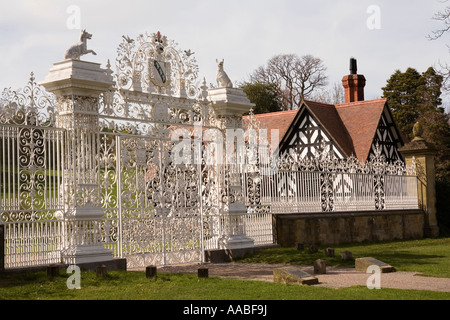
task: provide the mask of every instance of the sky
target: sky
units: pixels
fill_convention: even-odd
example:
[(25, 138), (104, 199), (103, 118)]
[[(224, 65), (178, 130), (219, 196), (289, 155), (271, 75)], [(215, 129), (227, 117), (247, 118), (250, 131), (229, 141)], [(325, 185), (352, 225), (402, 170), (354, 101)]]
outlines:
[(37, 82), (43, 81), (53, 64), (63, 60), (65, 50), (78, 40), (81, 27), (94, 35), (88, 42), (88, 49), (94, 50), (98, 55), (85, 55), (81, 59), (99, 63), (104, 67), (109, 58), (113, 66), (123, 34), (135, 39), (141, 33), (154, 33), (159, 31), (178, 44), (181, 49), (194, 51), (199, 68), (199, 75), (206, 78), (207, 83), (215, 83), (217, 66), (216, 59), (225, 59), (224, 69), (234, 83), (245, 81), (253, 71), (277, 54), (292, 53), (300, 56), (310, 54), (321, 59), (326, 67), (330, 86), (341, 81), (342, 77), (349, 73), (349, 60), (351, 56), (358, 60), (358, 72), (366, 77), (365, 100), (382, 97), (382, 88), (396, 70), (405, 71), (409, 66), (423, 73), (429, 66), (438, 67), (440, 63), (450, 63), (450, 33), (435, 41), (427, 40), (427, 35), (442, 26), (433, 16), (450, 4), (439, 0), (323, 0), (308, 1), (290, 0), (163, 0), (129, 0), (125, 1), (90, 0), (86, 1), (70, 0), (22, 0), (10, 1), (0, 0), (0, 90), (10, 87), (14, 90), (25, 86), (29, 78), (30, 72), (34, 72)]

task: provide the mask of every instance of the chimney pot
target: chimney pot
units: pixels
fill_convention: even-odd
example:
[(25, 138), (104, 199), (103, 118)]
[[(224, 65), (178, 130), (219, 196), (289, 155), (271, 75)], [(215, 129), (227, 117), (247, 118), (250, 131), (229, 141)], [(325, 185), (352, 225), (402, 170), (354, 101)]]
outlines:
[(345, 91), (345, 103), (355, 102), (360, 101), (364, 101), (364, 89), (366, 81), (365, 76), (357, 74), (357, 62), (355, 58), (350, 58), (350, 74), (343, 77), (342, 81)]
[(350, 60), (350, 74), (357, 74), (357, 61), (356, 59), (352, 57)]

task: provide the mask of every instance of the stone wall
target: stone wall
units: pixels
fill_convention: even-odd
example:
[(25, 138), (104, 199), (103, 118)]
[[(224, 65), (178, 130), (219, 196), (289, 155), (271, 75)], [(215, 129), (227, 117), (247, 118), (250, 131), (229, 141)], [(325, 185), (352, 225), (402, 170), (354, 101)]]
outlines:
[(274, 220), (274, 225), (275, 237), (278, 244), (285, 247), (292, 246), (299, 242), (306, 244), (324, 244), (329, 245), (353, 242), (393, 240), (400, 239), (419, 239), (424, 237), (424, 212), (421, 210), (404, 210), (402, 211), (377, 211), (342, 213), (336, 212), (332, 213), (310, 214), (285, 214), (275, 215)]

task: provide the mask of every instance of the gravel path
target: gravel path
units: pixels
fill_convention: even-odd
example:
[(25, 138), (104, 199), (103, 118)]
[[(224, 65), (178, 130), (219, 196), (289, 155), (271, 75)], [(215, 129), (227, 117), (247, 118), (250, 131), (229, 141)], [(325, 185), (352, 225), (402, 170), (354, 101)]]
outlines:
[[(157, 272), (176, 273), (192, 273), (196, 274), (199, 267), (207, 267), (209, 276), (229, 277), (230, 278), (267, 281), (273, 281), (273, 269), (285, 266), (286, 265), (266, 264), (224, 263), (219, 264), (196, 264), (188, 265), (159, 267)], [(399, 271), (391, 273), (382, 273), (380, 280), (381, 288), (413, 289), (418, 290), (426, 290), (446, 292), (450, 292), (450, 278), (444, 278), (424, 277), (416, 272), (408, 272)], [(355, 286), (357, 285), (366, 286), (370, 274), (356, 272), (354, 268), (332, 267), (327, 267), (326, 274), (322, 274), (314, 275), (312, 266), (301, 266), (301, 269), (318, 278), (319, 282), (318, 286), (337, 288)]]

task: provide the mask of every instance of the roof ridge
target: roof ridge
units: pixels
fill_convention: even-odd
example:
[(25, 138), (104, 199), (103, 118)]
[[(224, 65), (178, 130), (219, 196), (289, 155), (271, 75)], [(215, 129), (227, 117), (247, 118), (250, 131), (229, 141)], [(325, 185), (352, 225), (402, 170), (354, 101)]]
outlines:
[(309, 100), (304, 100), (304, 102), (308, 104), (309, 103), (311, 103), (324, 106), (329, 107), (335, 107), (335, 105), (333, 104), (331, 104), (320, 102)]
[[(271, 112), (264, 113), (258, 114), (253, 114), (254, 117), (258, 117), (271, 116), (278, 114), (286, 113), (297, 113), (299, 109), (294, 109), (296, 110), (287, 110)], [(250, 115), (246, 115), (242, 117), (250, 117)]]
[(338, 108), (353, 106), (358, 105), (375, 103), (384, 102), (388, 101), (387, 100), (387, 98), (379, 98), (377, 99), (367, 100), (351, 102), (348, 102), (340, 104), (336, 104), (335, 107)]

